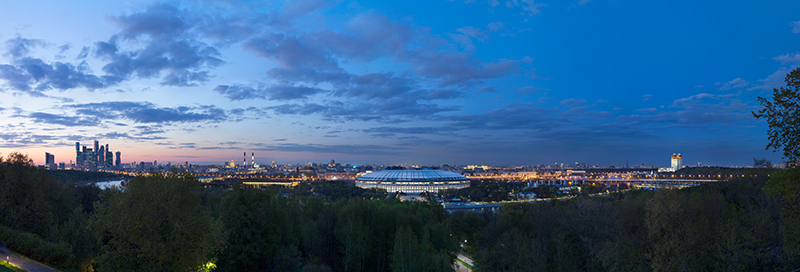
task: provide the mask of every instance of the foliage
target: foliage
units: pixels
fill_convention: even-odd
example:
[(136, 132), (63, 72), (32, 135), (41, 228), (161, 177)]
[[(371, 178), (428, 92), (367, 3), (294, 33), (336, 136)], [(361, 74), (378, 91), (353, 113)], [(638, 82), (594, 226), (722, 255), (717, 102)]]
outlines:
[[(800, 262), (800, 219), (797, 215), (800, 201), (800, 170), (700, 168), (684, 168), (678, 174), (705, 174), (728, 175), (733, 180), (672, 191), (631, 191), (593, 198), (583, 195), (569, 200), (501, 205), (497, 213), (457, 212), (449, 215), (437, 202), (405, 202), (385, 198), (385, 191), (363, 190), (338, 182), (307, 184), (290, 189), (269, 188), (263, 189), (203, 190), (195, 180), (184, 174), (157, 174), (132, 180), (125, 191), (100, 189), (93, 186), (72, 186), (56, 181), (43, 170), (32, 167), (26, 155), (12, 154), (0, 161), (0, 239), (13, 248), (45, 248), (46, 254), (63, 256), (56, 262), (81, 271), (192, 271), (216, 266), (216, 271), (451, 271), (456, 252), (461, 251), (473, 257), (476, 271), (784, 271), (795, 269)], [(444, 193), (470, 200), (508, 198), (508, 192), (539, 189), (542, 195), (555, 188), (547, 186), (531, 189), (520, 183), (476, 181), (478, 189)], [(601, 187), (582, 186), (585, 193)]]
[(72, 257), (72, 247), (65, 243), (53, 243), (45, 240), (35, 234), (14, 230), (0, 225), (0, 241), (2, 241), (15, 250), (32, 258), (46, 262), (54, 265), (63, 267), (70, 264)]
[(537, 197), (542, 198), (550, 198), (557, 197), (559, 192), (558, 187), (549, 185), (540, 185), (536, 187), (531, 189), (531, 190), (537, 194)]
[[(219, 213), (226, 235), (225, 242), (219, 253), (218, 271), (391, 271), (393, 267), (408, 267), (399, 260), (419, 260), (424, 263), (426, 271), (449, 271), (458, 245), (454, 237), (450, 236), (452, 231), (445, 223), (448, 215), (439, 204), (424, 202), (400, 202), (395, 199), (368, 200), (357, 197), (342, 199), (335, 202), (325, 202), (316, 197), (299, 197), (292, 194), (286, 195), (275, 188), (263, 190), (237, 188), (231, 191), (218, 192), (222, 195)], [(414, 238), (412, 246), (423, 245), (424, 251), (419, 250), (395, 252), (397, 230), (409, 229)], [(411, 242), (409, 232), (403, 232), (400, 245), (406, 245)], [(394, 256), (405, 252), (404, 259)]]
[(282, 191), (298, 197), (318, 197), (328, 202), (335, 202), (339, 200), (352, 198), (356, 197), (366, 199), (381, 199), (387, 197), (387, 191), (383, 189), (365, 189), (353, 186), (344, 181), (319, 181), (321, 182), (302, 183), (292, 188), (284, 189)]
[(0, 262), (0, 272), (26, 272), (26, 271), (22, 269), (12, 265), (5, 262)]
[(219, 225), (203, 207), (196, 193), (200, 188), (198, 182), (188, 174), (171, 174), (153, 174), (143, 177), (138, 177), (128, 182), (126, 191), (109, 191), (102, 195), (103, 201), (97, 208), (91, 220), (91, 228), (103, 244), (102, 249), (97, 259), (99, 271), (194, 271), (207, 262), (207, 256), (218, 242), (219, 236)]
[(759, 102), (763, 108), (757, 112), (752, 112), (753, 116), (758, 119), (765, 118), (769, 124), (768, 135), (769, 142), (765, 149), (772, 148), (774, 152), (782, 148), (784, 157), (791, 162), (797, 162), (800, 157), (800, 66), (786, 75), (785, 80), (787, 84), (786, 88), (782, 87), (773, 89), (773, 94), (772, 101), (768, 101), (765, 97), (758, 97)]
[(800, 208), (800, 168), (797, 164), (800, 154), (800, 66), (786, 75), (785, 80), (787, 84), (786, 88), (773, 89), (772, 102), (762, 97), (757, 98), (763, 107), (757, 113), (753, 112), (754, 117), (766, 119), (769, 125), (768, 134), (769, 143), (766, 148), (775, 150), (782, 149), (785, 157), (789, 162), (791, 168), (775, 172), (770, 179), (765, 190), (776, 200), (780, 215), (780, 233), (782, 237), (783, 245), (782, 249), (787, 254), (787, 258), (796, 266), (800, 265)]
[(565, 201), (507, 204), (501, 206), (498, 213), (486, 215), (486, 225), (481, 230), (473, 256), (477, 271), (781, 271), (791, 267), (792, 260), (780, 247), (783, 243), (778, 230), (780, 221), (774, 204), (762, 189), (767, 176), (753, 176), (715, 184), (709, 184), (682, 190), (652, 191), (633, 191), (594, 198), (580, 197)]
[(220, 271), (263, 271), (269, 268), (276, 268), (281, 271), (297, 271), (301, 265), (298, 247), (299, 242), (296, 238), (296, 229), (291, 227), (299, 224), (291, 214), (299, 212), (293, 204), (276, 198), (274, 191), (236, 189), (222, 199), (221, 210), (221, 219), (225, 227), (227, 240), (220, 255), (221, 259), (219, 266)]
[(800, 182), (800, 168), (796, 167), (776, 172), (767, 185), (767, 191), (778, 200), (780, 208), (781, 221), (780, 231), (783, 237), (784, 243), (784, 250), (789, 254), (795, 256), (800, 255), (800, 211)]
[(509, 194), (516, 189), (520, 189), (527, 185), (525, 183), (513, 182), (502, 182), (491, 180), (472, 180), (470, 183), (470, 187), (456, 190), (444, 190), (439, 193), (444, 199), (450, 199), (458, 197), (466, 201), (483, 202), (495, 202), (508, 200), (512, 199)]
[(772, 166), (772, 162), (764, 158), (760, 159), (753, 158), (754, 162), (753, 166), (756, 168), (771, 168)]
[(94, 206), (90, 196), (82, 202), (75, 199), (79, 195), (90, 195), (92, 188), (74, 188), (56, 181), (44, 170), (34, 167), (30, 158), (20, 153), (10, 153), (5, 159), (0, 156), (0, 225), (6, 228), (4, 233), (19, 233), (0, 239), (8, 244), (10, 248), (30, 255), (29, 257), (63, 267), (69, 267), (84, 271), (88, 270), (97, 249), (96, 242), (86, 228), (88, 213), (79, 206), (89, 207)]
[(42, 237), (51, 237), (51, 227), (67, 220), (71, 210), (68, 195), (63, 192), (64, 186), (51, 178), (42, 170), (35, 167), (27, 156), (17, 153), (10, 153), (4, 162), (0, 157), (0, 215), (0, 224), (15, 229), (33, 233)]

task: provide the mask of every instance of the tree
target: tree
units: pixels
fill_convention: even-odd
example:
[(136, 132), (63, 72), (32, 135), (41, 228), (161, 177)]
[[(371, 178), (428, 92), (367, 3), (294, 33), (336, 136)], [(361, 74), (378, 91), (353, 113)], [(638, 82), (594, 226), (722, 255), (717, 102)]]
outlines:
[(771, 168), (772, 166), (772, 162), (766, 159), (762, 158), (763, 159), (758, 159), (754, 158), (754, 165), (752, 165), (756, 168)]
[(800, 156), (800, 67), (793, 69), (785, 78), (787, 87), (773, 89), (773, 101), (769, 101), (763, 97), (758, 97), (758, 101), (764, 107), (757, 112), (752, 112), (753, 116), (758, 119), (765, 118), (769, 125), (768, 136), (769, 142), (765, 149), (773, 148), (773, 152), (783, 148), (784, 157), (791, 162), (796, 162)]
[(775, 172), (765, 186), (765, 191), (772, 195), (777, 201), (780, 210), (781, 222), (780, 227), (784, 242), (784, 251), (795, 261), (800, 261), (800, 233), (800, 212), (798, 211), (800, 196), (800, 168), (796, 167), (800, 154), (800, 66), (791, 71), (785, 78), (788, 87), (773, 90), (773, 101), (768, 101), (764, 98), (758, 97), (759, 101), (764, 108), (753, 114), (757, 118), (766, 118), (769, 125), (768, 133), (770, 142), (766, 147), (775, 149), (782, 148), (785, 158), (794, 166), (789, 169)]
[(145, 177), (138, 177), (128, 182), (125, 191), (114, 191), (104, 192), (103, 198), (90, 222), (91, 228), (104, 244), (98, 257), (98, 271), (197, 271), (207, 260), (207, 254), (218, 244), (220, 229), (219, 225), (202, 206), (200, 200), (196, 193), (200, 188), (196, 179), (186, 174), (152, 174)]

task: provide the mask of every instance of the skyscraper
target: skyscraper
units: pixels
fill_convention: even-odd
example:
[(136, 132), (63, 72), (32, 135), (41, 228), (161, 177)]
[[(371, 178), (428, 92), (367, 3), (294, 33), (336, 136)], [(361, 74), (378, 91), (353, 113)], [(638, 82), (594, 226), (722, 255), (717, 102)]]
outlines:
[(86, 167), (88, 158), (87, 147), (84, 145), (82, 148), (81, 156), (79, 160), (80, 163), (79, 164), (81, 168)]
[(96, 166), (98, 165), (98, 159), (99, 143), (96, 139), (94, 142), (94, 147), (93, 151), (94, 151), (92, 158), (90, 159), (93, 160), (93, 165)]
[(118, 151), (116, 153), (115, 164), (117, 168), (121, 167), (121, 153), (122, 152)]
[(96, 152), (91, 148), (86, 148), (84, 152), (85, 156), (85, 167), (91, 169), (95, 169), (97, 164), (97, 160), (92, 158), (96, 158)]
[(55, 158), (54, 160), (54, 155), (47, 152), (45, 154), (45, 158), (46, 162), (45, 163), (46, 167), (50, 170), (54, 170), (56, 169)]
[(76, 166), (81, 164), (80, 157), (81, 159), (80, 143), (78, 142), (77, 141), (75, 145), (76, 149), (76, 157), (75, 162)]
[(106, 159), (105, 164), (107, 168), (109, 168), (113, 167), (113, 154), (110, 150), (108, 144), (106, 146)]
[(103, 168), (105, 165), (105, 157), (106, 153), (105, 148), (104, 146), (100, 145), (100, 148), (97, 154), (98, 156), (98, 168)]
[(680, 170), (682, 167), (682, 155), (679, 153), (675, 154), (674, 153), (671, 157), (671, 167), (673, 170), (674, 171)]

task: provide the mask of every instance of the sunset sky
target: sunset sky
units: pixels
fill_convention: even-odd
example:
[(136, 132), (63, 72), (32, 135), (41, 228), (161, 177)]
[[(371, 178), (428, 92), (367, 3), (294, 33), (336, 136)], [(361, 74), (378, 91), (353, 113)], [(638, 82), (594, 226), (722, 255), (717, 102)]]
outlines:
[(339, 162), (358, 164), (474, 164), (515, 165), (563, 162), (608, 165), (643, 164), (667, 167), (671, 153), (681, 152), (687, 165), (751, 165), (754, 157), (780, 161), (780, 153), (765, 150), (767, 125), (749, 113), (759, 108), (756, 96), (771, 96), (772, 88), (784, 86), (784, 75), (800, 64), (800, 1), (634, 1), (630, 0), (394, 1), (232, 1), (50, 1), (5, 1), (0, 9), (0, 154), (21, 151), (43, 165), (45, 151), (55, 154), (57, 163), (75, 159), (74, 142), (92, 146), (94, 139), (123, 154), (122, 162), (149, 161), (208, 164), (241, 159), (242, 152), (256, 153), (256, 163)]

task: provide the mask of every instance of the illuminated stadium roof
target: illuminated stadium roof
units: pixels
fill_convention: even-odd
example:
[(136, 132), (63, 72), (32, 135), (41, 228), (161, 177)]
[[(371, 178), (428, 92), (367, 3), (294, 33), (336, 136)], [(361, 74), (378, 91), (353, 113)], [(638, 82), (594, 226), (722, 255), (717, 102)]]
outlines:
[(468, 178), (454, 172), (439, 170), (384, 170), (386, 171), (381, 171), (365, 174), (357, 178), (357, 180), (366, 181), (395, 182), (410, 182), (433, 181), (461, 181), (468, 180)]

